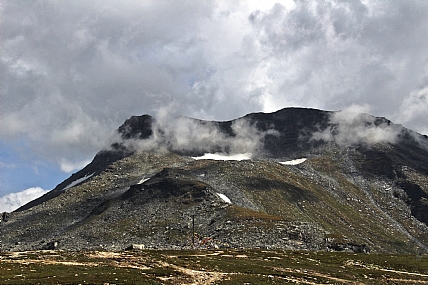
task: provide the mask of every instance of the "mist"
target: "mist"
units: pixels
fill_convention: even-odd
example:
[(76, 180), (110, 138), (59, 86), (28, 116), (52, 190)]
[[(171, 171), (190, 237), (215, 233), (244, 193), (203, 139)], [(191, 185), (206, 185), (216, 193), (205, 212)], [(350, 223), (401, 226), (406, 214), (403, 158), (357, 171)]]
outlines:
[(330, 127), (329, 127), (322, 131), (313, 133), (312, 135), (312, 139), (317, 140), (322, 140), (328, 142), (334, 142), (341, 146), (349, 146), (359, 144), (371, 145), (378, 143), (395, 143), (402, 130), (402, 126), (394, 124), (391, 122), (383, 118), (380, 119), (366, 113), (370, 111), (370, 106), (353, 105), (345, 109), (331, 114), (329, 120)]
[[(226, 123), (211, 121), (205, 121), (181, 116), (179, 117), (158, 114), (153, 120), (151, 128), (153, 133), (148, 139), (129, 139), (123, 140), (118, 133), (115, 137), (116, 141), (130, 149), (136, 151), (154, 150), (159, 151), (172, 151), (182, 153), (189, 153), (202, 155), (208, 153), (215, 153), (232, 155), (243, 154), (257, 154), (263, 147), (262, 143), (264, 137), (267, 133), (272, 134), (272, 131), (264, 132), (260, 131), (248, 121), (242, 118)], [(230, 124), (230, 130), (226, 131), (221, 129), (220, 124)]]

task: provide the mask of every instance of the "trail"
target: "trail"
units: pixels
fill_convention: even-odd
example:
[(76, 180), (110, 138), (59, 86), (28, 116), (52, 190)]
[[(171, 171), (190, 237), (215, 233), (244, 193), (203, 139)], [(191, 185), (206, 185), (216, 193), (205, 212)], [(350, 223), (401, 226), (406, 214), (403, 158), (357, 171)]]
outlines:
[(172, 282), (173, 284), (190, 285), (207, 285), (212, 284), (218, 281), (223, 279), (227, 273), (218, 272), (214, 271), (208, 271), (196, 270), (183, 267), (163, 261), (160, 261), (157, 263), (163, 267), (169, 267), (174, 269), (183, 274), (188, 276), (190, 280), (182, 280), (182, 277), (178, 276), (179, 277), (159, 277), (160, 280), (165, 281), (167, 280)]

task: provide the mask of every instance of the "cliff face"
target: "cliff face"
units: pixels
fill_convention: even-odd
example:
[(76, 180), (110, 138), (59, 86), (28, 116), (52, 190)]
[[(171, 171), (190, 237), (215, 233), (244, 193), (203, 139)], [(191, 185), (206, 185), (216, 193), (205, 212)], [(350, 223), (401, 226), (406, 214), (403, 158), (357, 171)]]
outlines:
[[(271, 113), (254, 113), (235, 120), (223, 122), (211, 122), (179, 117), (175, 122), (159, 122), (147, 115), (129, 118), (118, 130), (120, 139), (107, 150), (100, 151), (88, 166), (73, 175), (44, 196), (7, 215), (7, 221), (0, 222), (1, 250), (15, 250), (49, 248), (53, 243), (61, 249), (123, 249), (130, 244), (143, 244), (149, 248), (180, 248), (192, 246), (205, 247), (230, 247), (365, 251), (411, 253), (428, 251), (428, 142), (427, 138), (384, 119), (362, 114), (346, 116), (342, 113), (300, 108), (290, 108)], [(204, 153), (215, 153), (223, 160), (199, 159)], [(247, 160), (227, 160), (240, 153)]]

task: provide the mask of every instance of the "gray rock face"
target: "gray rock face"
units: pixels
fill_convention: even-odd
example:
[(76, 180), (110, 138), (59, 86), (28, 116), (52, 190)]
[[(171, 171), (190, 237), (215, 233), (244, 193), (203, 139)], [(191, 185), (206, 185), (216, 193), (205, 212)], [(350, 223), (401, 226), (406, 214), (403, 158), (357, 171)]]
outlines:
[[(208, 149), (201, 148), (180, 150), (171, 143), (152, 117), (146, 115), (129, 119), (118, 129), (123, 141), (114, 143), (110, 149), (101, 151), (88, 166), (73, 175), (47, 194), (12, 213), (1, 214), (0, 233), (1, 251), (36, 249), (98, 249), (113, 250), (124, 249), (132, 245), (142, 245), (146, 248), (269, 248), (319, 250), (340, 250), (358, 252), (391, 252), (405, 253), (427, 252), (428, 216), (428, 141), (426, 137), (393, 125), (390, 121), (365, 115), (353, 128), (361, 130), (368, 127), (371, 135), (379, 127), (394, 127), (395, 140), (370, 143), (354, 140), (343, 145), (343, 125), (331, 118), (336, 113), (310, 109), (291, 108), (268, 114), (250, 114), (242, 118), (262, 140), (251, 160), (235, 161), (195, 160), (191, 156), (201, 155), (201, 151), (228, 150), (223, 142), (232, 143), (237, 134), (236, 121), (210, 122), (221, 136), (223, 145), (207, 144)], [(131, 141), (152, 142), (155, 131), (163, 148), (140, 149), (129, 146)], [(304, 162), (285, 165), (280, 162), (306, 157)], [(194, 124), (208, 125), (203, 121), (189, 119)]]
[(57, 241), (51, 241), (53, 242), (49, 242), (42, 247), (43, 250), (54, 250), (58, 248), (59, 244), (59, 242)]
[(4, 222), (4, 223), (8, 221), (9, 220), (9, 216), (10, 216), (8, 212), (3, 212), (0, 217), (0, 222)]

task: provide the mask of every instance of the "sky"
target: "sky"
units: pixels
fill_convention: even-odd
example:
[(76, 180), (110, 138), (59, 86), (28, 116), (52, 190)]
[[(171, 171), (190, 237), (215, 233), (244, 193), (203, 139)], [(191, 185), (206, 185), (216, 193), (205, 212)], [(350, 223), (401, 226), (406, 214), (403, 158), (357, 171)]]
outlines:
[(1, 1), (0, 106), (0, 212), (13, 210), (18, 205), (51, 189), (91, 161), (95, 154), (107, 145), (114, 131), (131, 115), (167, 113), (171, 117), (180, 115), (209, 120), (230, 120), (252, 112), (272, 112), (285, 107), (307, 107), (328, 110), (340, 110), (355, 106), (375, 116), (382, 116), (422, 134), (428, 133), (428, 1), (359, 0), (339, 1), (320, 0), (282, 1), (209, 0), (201, 1), (161, 0), (41, 0), (27, 1)]

